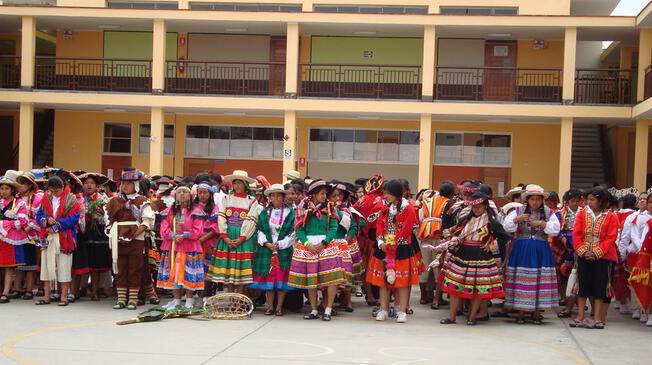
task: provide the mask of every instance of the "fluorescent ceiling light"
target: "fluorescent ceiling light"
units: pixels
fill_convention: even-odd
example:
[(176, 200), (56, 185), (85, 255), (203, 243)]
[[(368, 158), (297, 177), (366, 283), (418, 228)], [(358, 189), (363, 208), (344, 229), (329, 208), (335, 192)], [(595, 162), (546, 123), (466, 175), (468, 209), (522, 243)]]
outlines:
[(375, 31), (355, 31), (354, 34), (359, 35), (374, 35), (378, 33)]
[(97, 28), (104, 29), (116, 29), (121, 27), (118, 25), (105, 24), (101, 24), (97, 26), (99, 27)]
[(106, 108), (102, 111), (106, 112), (121, 113), (127, 112), (127, 110), (126, 109), (112, 108)]
[(225, 31), (230, 32), (245, 32), (248, 30), (245, 28), (226, 28)]
[(512, 35), (509, 33), (490, 33), (486, 35), (489, 37), (509, 37)]
[(361, 119), (374, 120), (381, 119), (380, 117), (376, 116), (359, 116), (356, 118)]
[(222, 114), (226, 116), (244, 116), (247, 114), (243, 112), (226, 112)]

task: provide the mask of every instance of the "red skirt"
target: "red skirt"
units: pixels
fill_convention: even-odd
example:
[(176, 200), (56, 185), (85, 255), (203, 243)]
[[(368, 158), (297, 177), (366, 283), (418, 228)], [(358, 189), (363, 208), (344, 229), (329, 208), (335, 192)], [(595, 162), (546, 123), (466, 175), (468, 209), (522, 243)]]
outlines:
[(395, 270), (396, 278), (393, 285), (388, 284), (385, 279), (385, 265), (384, 260), (379, 258), (372, 254), (369, 259), (366, 281), (373, 285), (380, 287), (387, 287), (394, 288), (409, 287), (413, 285), (419, 284), (419, 276), (421, 272), (418, 260), (415, 256), (395, 260)]

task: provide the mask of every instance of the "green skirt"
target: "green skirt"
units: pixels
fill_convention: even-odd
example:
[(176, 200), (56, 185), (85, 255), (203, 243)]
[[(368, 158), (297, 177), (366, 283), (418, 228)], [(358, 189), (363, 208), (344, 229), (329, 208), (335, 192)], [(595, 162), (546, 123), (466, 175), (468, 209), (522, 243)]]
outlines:
[[(209, 268), (208, 277), (211, 281), (219, 283), (238, 285), (245, 285), (253, 282), (253, 276), (252, 269), (256, 236), (255, 233), (252, 237), (244, 242), (236, 248), (230, 248), (221, 237), (213, 250), (213, 255)], [(241, 227), (227, 226), (227, 236), (232, 239), (237, 239), (240, 235)]]

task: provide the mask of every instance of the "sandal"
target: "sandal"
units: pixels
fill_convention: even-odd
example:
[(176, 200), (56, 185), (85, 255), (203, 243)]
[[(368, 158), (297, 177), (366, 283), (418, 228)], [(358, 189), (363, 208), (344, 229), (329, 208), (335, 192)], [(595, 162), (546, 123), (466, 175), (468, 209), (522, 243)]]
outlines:
[(474, 320), (479, 321), (489, 321), (490, 319), (490, 317), (488, 313), (486, 316), (482, 317), (478, 317)]
[(284, 316), (284, 314), (282, 310), (276, 310), (275, 312), (275, 316)]
[(14, 291), (9, 294), (9, 299), (17, 299), (21, 298), (24, 292)]
[(354, 312), (354, 308), (352, 307), (345, 307), (344, 310), (345, 312), (350, 313)]
[(126, 308), (129, 310), (133, 310), (137, 309), (137, 302), (135, 301), (129, 301)]
[(535, 317), (537, 318), (533, 318), (532, 323), (536, 325), (542, 325), (542, 318), (540, 317)]
[(9, 297), (6, 295), (0, 295), (0, 304), (9, 303), (10, 301)]
[(51, 303), (50, 301), (46, 301), (42, 299), (37, 301), (36, 300), (35, 305), (47, 305)]
[(468, 320), (467, 323), (468, 326), (473, 326), (477, 325), (477, 320)]
[(276, 312), (272, 309), (267, 309), (264, 313), (264, 315), (269, 316), (276, 314), (274, 313)]
[(414, 313), (414, 310), (412, 308), (408, 308), (406, 311), (406, 314), (411, 315), (415, 314)]
[(605, 323), (600, 321), (597, 321), (593, 324), (592, 328), (595, 329), (604, 329), (605, 327)]
[(126, 307), (126, 303), (120, 301), (116, 303), (113, 307), (113, 309), (119, 310), (120, 309), (124, 309)]
[(310, 313), (306, 315), (305, 314), (303, 318), (306, 320), (311, 320), (318, 319), (321, 317), (317, 314)]
[(574, 319), (569, 323), (569, 327), (576, 328), (580, 327), (583, 322), (584, 321), (576, 320), (578, 319)]
[(516, 324), (525, 324), (525, 319), (522, 317), (517, 317), (516, 322)]
[(64, 307), (69, 305), (69, 301), (65, 300), (66, 301), (59, 301), (57, 305), (57, 306)]
[(440, 320), (440, 324), (455, 324), (456, 322), (455, 320), (451, 320), (451, 319), (447, 317), (445, 318), (444, 318)]
[(22, 297), (23, 300), (33, 300), (34, 296), (32, 292), (27, 291), (27, 292), (24, 293)]
[(434, 300), (430, 306), (431, 309), (434, 310), (438, 310), (440, 305), (440, 303), (439, 302), (435, 300), (435, 302)]
[(37, 291), (35, 296), (38, 297), (43, 297), (44, 295), (44, 289), (40, 288)]
[(559, 312), (557, 315), (558, 318), (568, 318), (572, 316), (571, 312), (563, 310), (564, 311)]

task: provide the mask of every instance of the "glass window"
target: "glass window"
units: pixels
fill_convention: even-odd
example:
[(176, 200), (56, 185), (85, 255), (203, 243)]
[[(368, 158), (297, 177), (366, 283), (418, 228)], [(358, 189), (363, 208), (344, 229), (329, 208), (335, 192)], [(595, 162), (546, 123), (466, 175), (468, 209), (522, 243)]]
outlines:
[(427, 7), (408, 7), (406, 8), (405, 9), (405, 13), (408, 14), (427, 14), (428, 10)]
[(230, 151), (229, 155), (232, 157), (252, 157), (253, 147), (253, 128), (249, 127), (231, 127), (231, 132)]
[(131, 123), (120, 123), (106, 122), (104, 125), (104, 147), (103, 149), (104, 153), (124, 153), (128, 154), (131, 153)]
[[(150, 150), (150, 142), (149, 138), (151, 135), (151, 124), (140, 124), (139, 129), (139, 154), (149, 154)], [(164, 154), (169, 156), (174, 155), (174, 125), (166, 124), (164, 127)]]
[(377, 159), (377, 153), (378, 131), (372, 130), (355, 130), (354, 159), (356, 160), (373, 161)]
[(518, 9), (516, 8), (498, 8), (494, 9), (494, 14), (499, 15), (517, 15), (518, 13)]
[(483, 160), (483, 143), (484, 139), (482, 134), (465, 133), (463, 136), (463, 156), (462, 163), (467, 164), (473, 165), (482, 164)]
[(274, 138), (273, 142), (274, 146), (274, 152), (273, 157), (276, 159), (281, 159), (282, 157), (283, 150), (283, 146), (285, 138), (284, 128), (273, 128), (274, 132)]
[(273, 138), (274, 132), (273, 128), (253, 128), (253, 138), (255, 142), (253, 144), (253, 157), (268, 157), (274, 155), (274, 143)]
[(230, 144), (230, 127), (218, 126), (209, 126), (209, 135), (210, 137), (208, 151), (208, 156), (225, 157), (229, 156)]
[(511, 166), (511, 136), (507, 135), (472, 133), (436, 133), (435, 159), (437, 164), (458, 164), (474, 166)]
[(186, 156), (209, 156), (209, 126), (187, 126), (186, 131), (185, 152)]
[(399, 157), (399, 161), (413, 162), (417, 162), (419, 158), (419, 153), (420, 133), (416, 131), (401, 131), (400, 134)]
[(332, 148), (332, 130), (328, 129), (311, 129), (310, 132), (309, 155), (310, 159), (319, 160), (329, 160), (333, 159)]
[(440, 13), (443, 14), (465, 14), (467, 13), (467, 9), (465, 8), (445, 8), (441, 7), (440, 9)]
[(484, 161), (486, 164), (497, 165), (511, 165), (511, 135), (484, 135)]
[(359, 10), (360, 13), (382, 13), (383, 8), (381, 7), (360, 7)]
[(136, 2), (114, 1), (110, 1), (106, 4), (108, 8), (122, 8), (145, 9), (178, 9), (178, 2)]
[(436, 146), (435, 153), (436, 163), (443, 164), (451, 163), (458, 164), (462, 162), (462, 134), (456, 133), (436, 133)]
[(354, 160), (354, 130), (340, 129), (331, 131), (333, 132), (333, 160)]
[(492, 14), (492, 9), (488, 8), (469, 8), (468, 10), (468, 14), (473, 14), (488, 15)]
[(377, 160), (382, 161), (398, 161), (399, 152), (400, 132), (398, 131), (378, 131), (378, 143)]

